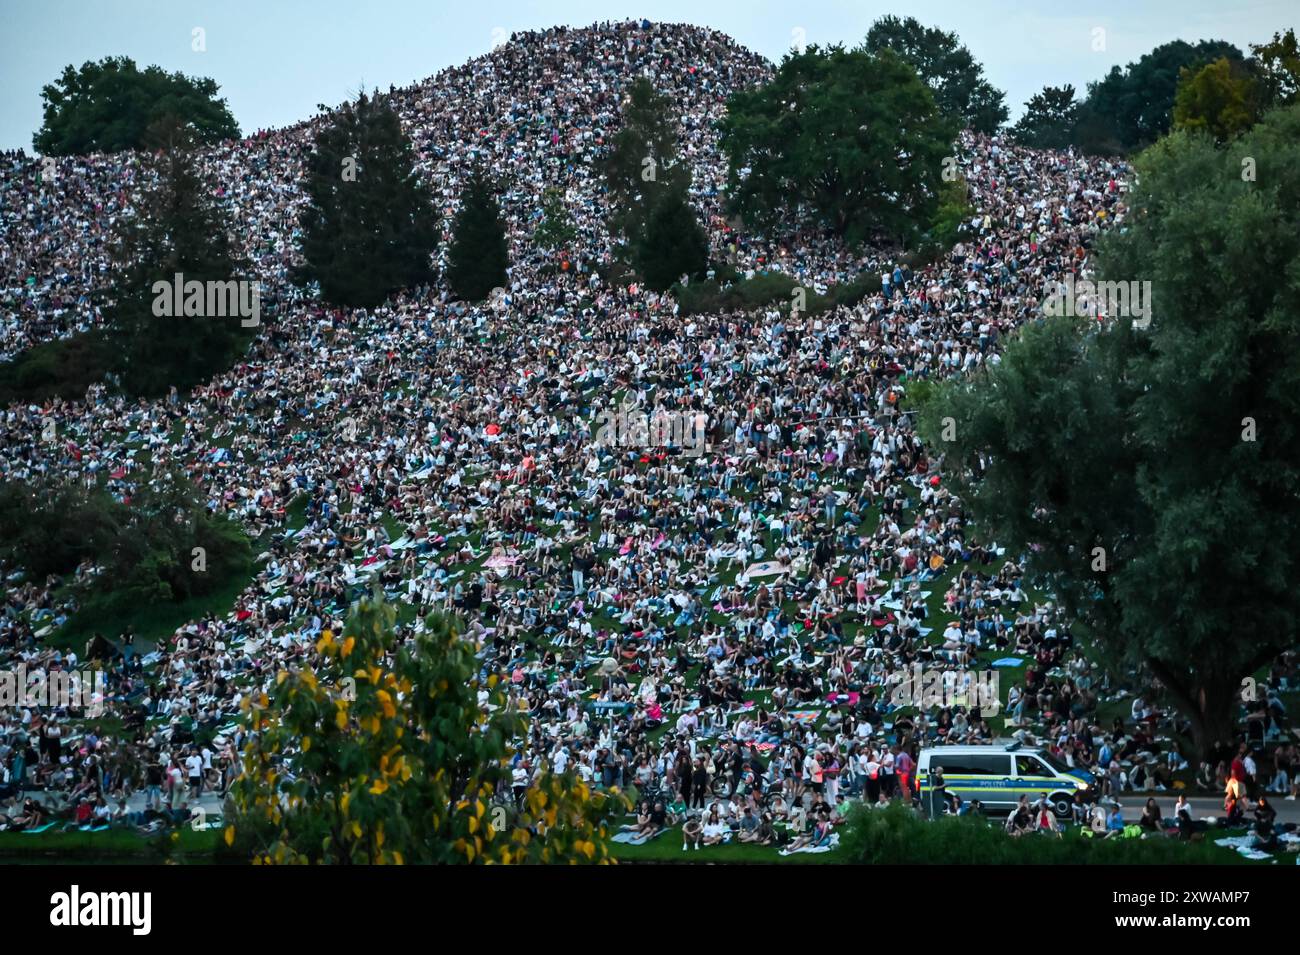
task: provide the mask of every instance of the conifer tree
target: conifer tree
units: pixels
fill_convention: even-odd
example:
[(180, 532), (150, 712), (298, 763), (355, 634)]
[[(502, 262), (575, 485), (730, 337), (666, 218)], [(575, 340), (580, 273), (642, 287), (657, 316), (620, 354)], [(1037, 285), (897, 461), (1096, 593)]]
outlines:
[(459, 298), (470, 301), (481, 301), (494, 289), (506, 285), (509, 256), (505, 230), (495, 196), (495, 186), (482, 167), (474, 167), (463, 186), (460, 207), (454, 221), (448, 257), (447, 279), (452, 290)]
[(542, 217), (534, 231), (533, 240), (538, 247), (547, 251), (563, 250), (571, 246), (577, 235), (576, 230), (565, 206), (562, 190), (551, 188), (544, 193), (542, 201)]
[(361, 95), (355, 104), (344, 105), (319, 132), (303, 184), (309, 202), (301, 217), (301, 249), (306, 262), (297, 275), (301, 282), (318, 282), (323, 298), (338, 306), (375, 307), (397, 290), (434, 281), (432, 258), (439, 240), (439, 224), (428, 185), (416, 171), (412, 144), (401, 128), (397, 114), (383, 98)]
[(656, 291), (666, 290), (684, 276), (693, 279), (702, 278), (708, 263), (708, 241), (684, 192), (676, 191), (661, 198), (652, 209), (642, 231), (633, 248), (634, 265), (648, 287)]
[(250, 334), (238, 315), (186, 314), (158, 314), (158, 283), (174, 284), (179, 274), (185, 283), (254, 281), (234, 248), (230, 215), (212, 199), (213, 188), (202, 180), (194, 162), (192, 131), (172, 119), (154, 125), (149, 135), (159, 148), (150, 161), (155, 178), (131, 217), (123, 221), (112, 249), (118, 266), (102, 299), (106, 302), (104, 339), (109, 355), (110, 368), (124, 390), (133, 395), (157, 395), (174, 386), (185, 390), (226, 368), (247, 344)]
[(624, 253), (647, 285), (658, 291), (665, 290), (683, 276), (701, 277), (707, 268), (708, 241), (687, 198), (692, 178), (687, 164), (679, 161), (676, 152), (677, 129), (671, 100), (655, 91), (647, 79), (637, 79), (630, 88), (623, 106), (622, 124), (602, 165), (612, 206), (610, 229), (624, 240)]

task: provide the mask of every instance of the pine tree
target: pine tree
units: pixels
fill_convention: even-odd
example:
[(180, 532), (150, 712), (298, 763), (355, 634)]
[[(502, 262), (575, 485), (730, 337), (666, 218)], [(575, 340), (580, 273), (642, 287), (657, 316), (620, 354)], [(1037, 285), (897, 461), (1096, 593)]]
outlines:
[(676, 149), (677, 128), (671, 100), (656, 92), (648, 80), (641, 78), (633, 82), (624, 101), (620, 129), (612, 138), (610, 149), (602, 164), (607, 188), (612, 205), (610, 229), (631, 244), (635, 244), (653, 209), (664, 196), (689, 189), (690, 171), (686, 164), (677, 162)]
[(459, 298), (470, 301), (481, 301), (494, 289), (506, 285), (509, 256), (505, 229), (495, 197), (495, 186), (481, 167), (474, 167), (463, 186), (460, 207), (453, 224), (453, 236), (448, 253), (447, 279), (452, 290)]
[(665, 291), (683, 276), (702, 278), (708, 266), (708, 241), (684, 192), (676, 191), (662, 197), (651, 210), (642, 232), (633, 248), (634, 265), (648, 287), (656, 291)]
[(323, 298), (336, 305), (368, 307), (380, 304), (396, 290), (434, 281), (432, 258), (439, 240), (439, 224), (429, 187), (416, 171), (412, 144), (402, 130), (396, 113), (383, 99), (361, 95), (355, 104), (344, 105), (318, 134), (303, 185), (309, 202), (301, 217), (301, 249), (306, 262), (298, 274), (299, 281), (319, 283)]
[(679, 162), (676, 153), (677, 130), (671, 99), (656, 92), (646, 79), (635, 80), (624, 102), (621, 129), (612, 139), (611, 148), (602, 165), (609, 195), (613, 203), (610, 224), (612, 232), (625, 240), (624, 252), (647, 285), (657, 291), (664, 291), (683, 276), (702, 277), (708, 266), (708, 239), (687, 199), (692, 177), (686, 163)]
[(159, 315), (157, 283), (172, 284), (179, 273), (186, 283), (254, 281), (233, 247), (229, 214), (212, 200), (212, 188), (201, 179), (194, 162), (192, 132), (170, 120), (152, 127), (150, 137), (162, 146), (150, 161), (156, 178), (130, 219), (124, 220), (113, 247), (118, 267), (105, 294), (105, 342), (112, 354), (111, 367), (124, 390), (133, 395), (158, 395), (173, 385), (185, 390), (227, 367), (246, 345), (250, 334), (237, 315)]
[(534, 232), (533, 241), (540, 248), (547, 251), (566, 250), (574, 242), (577, 232), (564, 204), (563, 193), (558, 189), (552, 188), (545, 191), (542, 201), (542, 218)]

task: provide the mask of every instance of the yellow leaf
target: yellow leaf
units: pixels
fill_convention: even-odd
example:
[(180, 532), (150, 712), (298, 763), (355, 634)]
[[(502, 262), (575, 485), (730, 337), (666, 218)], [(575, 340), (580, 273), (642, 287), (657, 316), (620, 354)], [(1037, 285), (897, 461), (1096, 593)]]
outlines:
[(310, 750), (312, 744), (311, 737), (307, 736), (308, 737), (303, 737), (302, 744), (302, 749), (304, 753)]
[(232, 824), (225, 829), (224, 838), (227, 846), (233, 845), (235, 834), (235, 829)]
[(355, 637), (348, 636), (342, 645), (341, 654), (344, 659), (349, 656), (355, 645)]

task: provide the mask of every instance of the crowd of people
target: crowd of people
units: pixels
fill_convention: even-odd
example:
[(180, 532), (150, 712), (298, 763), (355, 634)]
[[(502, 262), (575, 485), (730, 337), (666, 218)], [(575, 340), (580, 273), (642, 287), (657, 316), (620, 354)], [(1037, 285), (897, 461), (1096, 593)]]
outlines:
[[(276, 304), (242, 362), (190, 393), (134, 402), (97, 385), (81, 400), (6, 407), (0, 415), (0, 479), (101, 482), (123, 496), (166, 466), (184, 468), (218, 511), (237, 517), (258, 541), (259, 570), (231, 607), (188, 622), (154, 648), (107, 632), (108, 720), (49, 710), (0, 711), (0, 796), (13, 801), (10, 821), (53, 811), (76, 816), (146, 792), (146, 813), (186, 812), (203, 792), (224, 793), (239, 766), (239, 703), (288, 667), (310, 666), (320, 632), (343, 627), (352, 600), (377, 586), (404, 608), (403, 637), (433, 611), (454, 611), (529, 723), (513, 768), (517, 790), (540, 769), (575, 770), (597, 785), (635, 786), (644, 800), (628, 826), (645, 837), (679, 811), (685, 848), (727, 840), (824, 848), (845, 798), (911, 798), (906, 768), (927, 741), (976, 742), (1014, 731), (1101, 775), (1179, 766), (1168, 714), (1105, 723), (1097, 706), (1122, 691), (1086, 661), (1059, 609), (1024, 576), (1019, 556), (969, 534), (966, 515), (902, 408), (912, 382), (966, 373), (997, 360), (1000, 341), (1019, 324), (1040, 319), (1042, 299), (1059, 277), (1087, 269), (1097, 233), (1125, 218), (1125, 164), (963, 133), (955, 147), (973, 211), (951, 253), (925, 267), (883, 252), (851, 252), (829, 234), (760, 235), (733, 228), (722, 212), (725, 167), (714, 126), (731, 92), (766, 79), (771, 66), (710, 29), (630, 22), (522, 33), (486, 56), (389, 95), (446, 212), (470, 163), (481, 160), (502, 180), (512, 265), (505, 295), (481, 306), (455, 301), (442, 286), (409, 290), (378, 309), (331, 309), (290, 284), (303, 162), (320, 119), (204, 150), (202, 166), (237, 227), (237, 239)], [(879, 274), (880, 291), (816, 317), (763, 309), (684, 316), (671, 297), (605, 278), (615, 257), (596, 163), (618, 119), (622, 90), (643, 75), (673, 99), (696, 206), (714, 249), (747, 275), (778, 271), (816, 289)], [(136, 155), (60, 158), (52, 175), (32, 156), (0, 156), (0, 357), (97, 323), (89, 296), (108, 270), (106, 243), (141, 179)], [(75, 589), (7, 567), (0, 664), (77, 669), (88, 655), (50, 648), (43, 640), (76, 612)], [(1012, 698), (997, 714), (965, 700), (919, 712), (890, 702), (890, 675), (917, 665), (968, 672), (991, 651), (1011, 660)], [(596, 416), (623, 403), (708, 421), (706, 453), (597, 441)], [(572, 249), (548, 254), (531, 243), (544, 189), (559, 188), (578, 233)], [(1278, 686), (1297, 684), (1293, 661), (1283, 661), (1262, 706), (1261, 744), (1279, 734)], [(1295, 794), (1294, 749), (1271, 781)], [(32, 790), (46, 808), (25, 810)]]

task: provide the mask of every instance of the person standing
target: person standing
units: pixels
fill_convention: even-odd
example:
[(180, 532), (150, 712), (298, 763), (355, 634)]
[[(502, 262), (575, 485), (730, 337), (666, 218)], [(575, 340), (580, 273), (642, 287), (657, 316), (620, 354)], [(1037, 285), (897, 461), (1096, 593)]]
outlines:
[(184, 761), (188, 777), (190, 798), (196, 800), (201, 796), (203, 777), (203, 761), (197, 749), (192, 749)]
[(912, 778), (914, 766), (913, 760), (907, 751), (896, 746), (896, 752), (894, 769), (898, 780), (901, 794), (905, 802), (910, 804), (913, 798), (912, 785)]
[(161, 803), (161, 796), (164, 779), (164, 768), (155, 755), (150, 757), (146, 770), (146, 808), (152, 810), (159, 810)]
[(702, 758), (697, 757), (694, 762), (690, 785), (691, 789), (688, 807), (703, 809), (705, 798), (709, 784), (709, 775)]
[(170, 808), (174, 811), (180, 810), (185, 802), (185, 795), (184, 774), (181, 767), (175, 758), (170, 758), (167, 776), (167, 786)]

